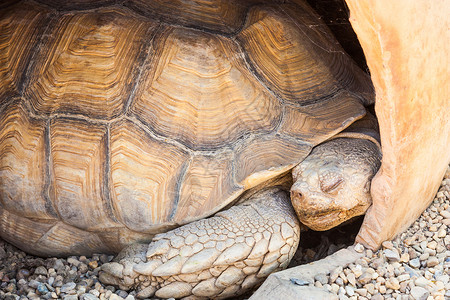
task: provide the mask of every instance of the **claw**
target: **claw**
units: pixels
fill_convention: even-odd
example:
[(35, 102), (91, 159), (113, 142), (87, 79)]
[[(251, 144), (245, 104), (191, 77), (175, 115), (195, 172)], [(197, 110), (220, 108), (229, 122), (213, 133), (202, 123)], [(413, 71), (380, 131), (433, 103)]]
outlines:
[(133, 269), (136, 272), (143, 275), (152, 275), (152, 273), (157, 267), (161, 265), (161, 262), (156, 260), (154, 260), (152, 261), (140, 263), (134, 266)]
[(156, 255), (161, 255), (168, 252), (170, 248), (170, 244), (169, 240), (165, 239), (161, 239), (154, 242), (153, 242), (150, 244), (146, 253), (146, 257), (149, 258), (150, 258)]

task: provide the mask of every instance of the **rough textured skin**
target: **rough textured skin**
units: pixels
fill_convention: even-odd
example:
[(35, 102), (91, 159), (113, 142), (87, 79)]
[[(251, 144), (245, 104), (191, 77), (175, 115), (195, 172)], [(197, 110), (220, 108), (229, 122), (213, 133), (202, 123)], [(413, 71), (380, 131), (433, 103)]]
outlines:
[(145, 297), (180, 298), (190, 296), (224, 298), (242, 293), (261, 281), (272, 272), (285, 268), (296, 251), (300, 235), (299, 223), (291, 206), (288, 193), (280, 188), (271, 187), (254, 195), (243, 204), (235, 206), (208, 219), (200, 220), (156, 236), (148, 247), (138, 245), (126, 250), (113, 262), (103, 266), (102, 281), (118, 285), (123, 289), (137, 288), (139, 292), (138, 296)]
[(370, 187), (371, 180), (376, 173), (381, 163), (381, 150), (378, 145), (369, 140), (353, 138), (336, 138), (314, 148), (310, 155), (292, 171), (294, 183), (291, 189), (291, 197), (292, 203), (301, 222), (310, 228), (316, 230), (328, 230), (353, 217), (364, 214), (371, 204)]

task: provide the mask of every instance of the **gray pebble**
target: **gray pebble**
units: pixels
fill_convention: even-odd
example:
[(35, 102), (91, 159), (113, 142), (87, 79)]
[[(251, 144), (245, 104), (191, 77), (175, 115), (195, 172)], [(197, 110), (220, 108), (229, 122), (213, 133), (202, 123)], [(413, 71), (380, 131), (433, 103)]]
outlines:
[(49, 291), (46, 285), (41, 283), (42, 284), (39, 284), (36, 290), (42, 295), (43, 295), (49, 292)]
[(348, 296), (350, 296), (350, 297), (355, 295), (355, 291), (353, 287), (351, 286), (347, 286), (346, 285), (345, 290)]
[(99, 260), (103, 263), (107, 263), (111, 261), (113, 257), (114, 256), (109, 256), (105, 254), (101, 254), (103, 255), (100, 255)]
[(117, 289), (113, 286), (109, 285), (110, 286), (106, 286), (105, 289), (108, 290), (109, 290), (114, 293), (116, 290)]
[(72, 290), (75, 289), (76, 285), (74, 282), (69, 282), (61, 286), (61, 293), (68, 293)]
[(54, 264), (53, 267), (57, 272), (60, 272), (64, 270), (65, 268), (65, 267), (64, 263), (62, 259), (57, 259)]
[(69, 257), (68, 259), (67, 257), (67, 263), (70, 265), (75, 265), (73, 266), (77, 267), (79, 266), (81, 262), (77, 259), (73, 257)]
[(386, 258), (391, 262), (396, 262), (400, 261), (400, 257), (398, 252), (395, 248), (393, 249), (386, 249), (383, 251)]
[(98, 300), (100, 299), (96, 296), (90, 293), (85, 293), (81, 295), (80, 300)]
[(321, 273), (319, 274), (318, 274), (314, 276), (314, 280), (319, 282), (323, 285), (328, 283), (328, 278), (325, 274)]
[(430, 292), (423, 288), (424, 287), (419, 287), (415, 286), (417, 287), (413, 287), (410, 292), (411, 296), (416, 300), (426, 300), (428, 297), (430, 293)]
[(42, 275), (46, 276), (47, 274), (47, 269), (43, 266), (38, 266), (35, 270), (34, 274), (37, 275)]
[(118, 290), (114, 293), (123, 298), (126, 298), (128, 295), (129, 294), (125, 291), (121, 290)]
[(414, 268), (420, 268), (421, 265), (420, 262), (419, 258), (415, 258), (409, 261), (409, 265)]
[(47, 282), (48, 282), (49, 285), (53, 286), (53, 284), (55, 280), (55, 278), (53, 277), (49, 277)]
[(290, 278), (290, 281), (294, 284), (298, 285), (303, 286), (309, 285), (310, 283), (309, 281), (301, 280), (303, 279), (294, 278)]

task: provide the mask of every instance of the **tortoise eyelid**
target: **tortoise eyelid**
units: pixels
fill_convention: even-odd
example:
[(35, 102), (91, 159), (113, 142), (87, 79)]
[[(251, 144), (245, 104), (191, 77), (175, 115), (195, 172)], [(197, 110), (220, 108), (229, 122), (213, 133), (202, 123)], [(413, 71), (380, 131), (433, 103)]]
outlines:
[(329, 193), (336, 189), (344, 180), (340, 177), (335, 181), (330, 185), (325, 184), (324, 185), (322, 180), (321, 182), (321, 187), (322, 191)]

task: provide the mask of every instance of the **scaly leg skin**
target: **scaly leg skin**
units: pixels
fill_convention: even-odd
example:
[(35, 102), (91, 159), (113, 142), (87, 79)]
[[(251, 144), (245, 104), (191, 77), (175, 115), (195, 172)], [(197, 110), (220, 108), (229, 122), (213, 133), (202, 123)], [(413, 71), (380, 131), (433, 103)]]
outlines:
[(118, 285), (122, 289), (136, 289), (139, 297), (182, 298), (187, 297), (194, 299), (214, 298), (219, 299), (242, 294), (258, 284), (271, 273), (287, 267), (297, 248), (300, 235), (300, 227), (287, 192), (277, 187), (272, 187), (254, 195), (243, 204), (235, 206), (212, 217), (194, 222), (165, 233), (157, 235), (149, 245), (135, 245), (125, 249), (114, 262), (103, 265), (100, 280), (105, 283)]

